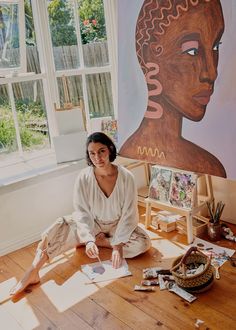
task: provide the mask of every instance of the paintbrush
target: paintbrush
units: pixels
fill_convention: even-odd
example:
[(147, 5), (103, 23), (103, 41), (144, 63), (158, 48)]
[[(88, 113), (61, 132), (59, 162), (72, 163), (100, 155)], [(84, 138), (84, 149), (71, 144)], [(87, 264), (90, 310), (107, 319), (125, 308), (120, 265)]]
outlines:
[(100, 264), (100, 265), (104, 270), (105, 272), (105, 269), (99, 256), (98, 254), (97, 257), (97, 258)]

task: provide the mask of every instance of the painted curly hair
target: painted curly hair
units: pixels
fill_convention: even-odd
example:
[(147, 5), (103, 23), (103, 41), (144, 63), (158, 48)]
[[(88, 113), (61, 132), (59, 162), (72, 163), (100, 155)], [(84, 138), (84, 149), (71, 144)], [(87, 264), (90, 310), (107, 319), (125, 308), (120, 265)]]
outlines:
[(173, 21), (178, 19), (182, 13), (187, 12), (190, 8), (195, 7), (199, 4), (209, 2), (212, 0), (145, 0), (140, 10), (136, 26), (136, 51), (138, 59), (148, 85), (149, 85), (148, 91), (149, 102), (148, 100), (149, 111), (146, 110), (145, 117), (154, 118), (160, 118), (163, 113), (162, 107), (157, 101), (152, 99), (152, 96), (159, 96), (162, 92), (162, 86), (159, 80), (157, 79), (159, 71), (159, 66), (157, 62), (148, 62), (145, 56), (145, 48), (150, 47), (150, 43), (155, 43), (155, 55), (157, 58), (163, 53), (163, 47), (161, 43), (161, 38), (165, 33), (165, 31)]

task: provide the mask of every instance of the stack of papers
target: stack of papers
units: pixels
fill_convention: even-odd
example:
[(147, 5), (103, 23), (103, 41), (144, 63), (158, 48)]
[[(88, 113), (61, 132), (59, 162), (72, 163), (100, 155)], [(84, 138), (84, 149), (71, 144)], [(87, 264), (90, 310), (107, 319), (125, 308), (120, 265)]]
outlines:
[(171, 212), (163, 210), (164, 211), (161, 211), (157, 212), (157, 215), (158, 219), (159, 219), (168, 223), (175, 222), (181, 218), (182, 218), (182, 216), (177, 214), (175, 214)]

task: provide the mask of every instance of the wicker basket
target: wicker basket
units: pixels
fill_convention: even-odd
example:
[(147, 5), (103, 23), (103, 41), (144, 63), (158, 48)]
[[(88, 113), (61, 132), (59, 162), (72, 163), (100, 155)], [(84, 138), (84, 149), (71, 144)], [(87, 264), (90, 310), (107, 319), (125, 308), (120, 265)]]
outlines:
[[(213, 273), (213, 269), (211, 265), (211, 260), (196, 247), (191, 247), (186, 253), (186, 254), (177, 258), (173, 263), (171, 270), (173, 276), (177, 285), (189, 292), (196, 293), (205, 291), (209, 289), (213, 283), (214, 278)], [(193, 263), (206, 264), (203, 271), (197, 274), (191, 275), (186, 276), (185, 274), (181, 274), (176, 271), (180, 267), (186, 268), (186, 264), (187, 265)]]

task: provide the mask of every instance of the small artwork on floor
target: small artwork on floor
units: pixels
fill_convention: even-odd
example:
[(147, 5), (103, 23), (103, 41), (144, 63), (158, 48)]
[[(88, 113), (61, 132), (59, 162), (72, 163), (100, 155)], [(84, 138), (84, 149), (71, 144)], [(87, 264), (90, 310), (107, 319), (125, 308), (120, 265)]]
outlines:
[(130, 271), (129, 270), (128, 265), (125, 259), (124, 258), (122, 264), (120, 268), (116, 269), (112, 267), (112, 263), (110, 260), (102, 261), (102, 266), (100, 262), (93, 263), (82, 265), (81, 264), (81, 269), (84, 274), (88, 277), (90, 281), (89, 283), (90, 283), (113, 280), (118, 278), (132, 275)]
[(212, 261), (217, 261), (219, 264), (219, 266), (223, 265), (223, 263), (227, 261), (235, 252), (235, 250), (223, 247), (217, 245), (196, 237), (191, 245), (191, 246), (195, 246), (197, 247), (205, 254), (209, 257), (210, 257)]

